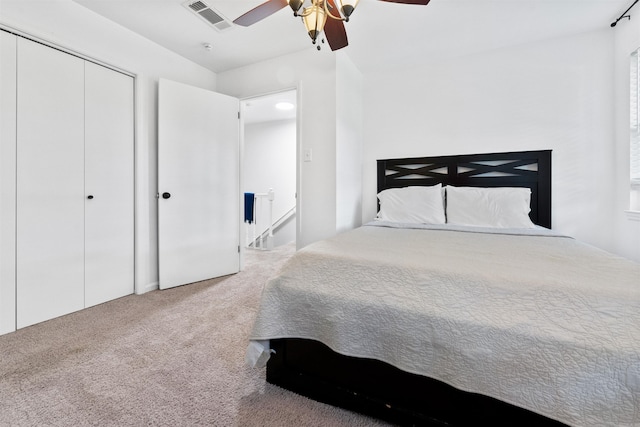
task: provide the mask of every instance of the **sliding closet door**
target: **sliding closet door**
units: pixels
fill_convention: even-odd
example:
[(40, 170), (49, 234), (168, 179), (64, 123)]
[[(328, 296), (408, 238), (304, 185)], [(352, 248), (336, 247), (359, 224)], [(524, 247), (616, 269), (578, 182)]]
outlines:
[(87, 307), (130, 294), (134, 292), (134, 200), (133, 187), (134, 119), (133, 78), (86, 61), (85, 71), (85, 303)]
[(0, 334), (15, 331), (15, 258), (16, 180), (16, 82), (16, 36), (0, 30)]
[(84, 308), (84, 61), (78, 58), (27, 40), (18, 38), (17, 107), (17, 242), (16, 246), (17, 296), (17, 328), (23, 327)]

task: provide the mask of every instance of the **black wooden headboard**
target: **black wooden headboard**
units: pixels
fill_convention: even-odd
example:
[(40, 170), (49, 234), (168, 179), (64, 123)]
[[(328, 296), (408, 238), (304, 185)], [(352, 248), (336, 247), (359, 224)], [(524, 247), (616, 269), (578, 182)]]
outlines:
[(533, 151), (479, 154), (444, 156), (377, 160), (378, 192), (386, 189), (410, 186), (427, 186), (439, 184), (445, 185), (481, 187), (527, 187), (531, 189), (531, 207), (530, 218), (534, 223), (547, 228), (551, 228), (551, 150)]

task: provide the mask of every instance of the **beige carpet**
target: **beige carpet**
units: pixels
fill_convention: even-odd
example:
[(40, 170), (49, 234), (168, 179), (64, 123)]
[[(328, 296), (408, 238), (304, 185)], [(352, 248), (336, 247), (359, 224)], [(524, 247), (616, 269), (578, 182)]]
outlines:
[(139, 296), (130, 296), (0, 336), (0, 426), (315, 426), (382, 426), (387, 424), (357, 414), (312, 401), (266, 383), (264, 370), (248, 368), (244, 362), (244, 353), (264, 282), (294, 251), (289, 244), (269, 252), (252, 251), (247, 256), (245, 271), (235, 275), (163, 291), (155, 291)]

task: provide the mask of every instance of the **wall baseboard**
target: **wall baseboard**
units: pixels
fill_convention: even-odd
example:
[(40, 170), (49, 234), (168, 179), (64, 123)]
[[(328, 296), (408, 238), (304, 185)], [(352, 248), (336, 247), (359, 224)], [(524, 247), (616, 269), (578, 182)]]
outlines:
[(151, 291), (159, 289), (159, 282), (155, 281), (157, 282), (152, 282), (147, 284), (143, 286), (139, 289), (136, 289), (136, 295), (140, 295)]

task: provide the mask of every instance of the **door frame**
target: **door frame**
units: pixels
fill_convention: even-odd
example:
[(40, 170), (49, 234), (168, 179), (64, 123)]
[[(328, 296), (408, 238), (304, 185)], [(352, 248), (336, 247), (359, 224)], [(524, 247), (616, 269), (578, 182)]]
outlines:
[[(295, 113), (296, 139), (296, 152), (295, 156), (296, 168), (296, 225), (295, 229), (296, 237), (296, 247), (298, 245), (300, 230), (300, 186), (301, 178), (300, 155), (301, 140), (300, 125), (300, 87), (297, 85), (276, 90), (248, 96), (240, 98), (240, 195), (242, 196), (246, 190), (244, 180), (245, 144), (245, 127), (246, 103), (252, 100), (273, 96), (281, 93), (295, 91), (296, 101)], [(244, 218), (242, 215), (239, 229), (241, 247), (240, 256), (240, 270), (244, 270), (244, 262), (245, 254), (243, 225), (244, 223)], [(241, 196), (241, 204), (243, 205), (244, 198)], [(241, 214), (243, 211), (243, 206), (241, 206)]]

